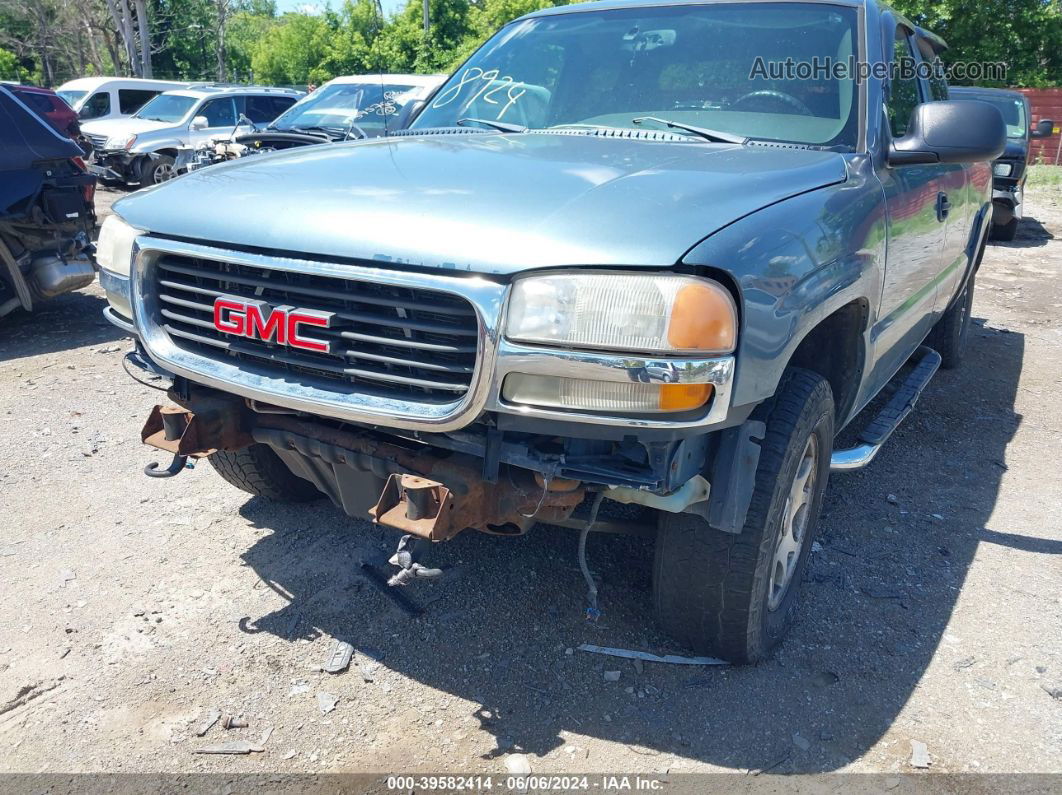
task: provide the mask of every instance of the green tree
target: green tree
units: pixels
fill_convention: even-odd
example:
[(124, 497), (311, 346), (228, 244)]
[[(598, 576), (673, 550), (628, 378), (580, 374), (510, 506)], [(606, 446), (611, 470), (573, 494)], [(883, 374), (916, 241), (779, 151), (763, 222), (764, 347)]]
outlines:
[(18, 59), (14, 54), (5, 49), (0, 48), (0, 79), (18, 80)]
[(467, 0), (430, 0), (430, 28), (428, 34), (423, 33), (422, 0), (409, 0), (406, 6), (390, 21), (376, 41), (375, 51), (378, 63), (386, 65), (386, 71), (428, 73), (446, 71), (454, 59), (454, 53), (469, 34), (469, 4)]
[(1003, 81), (995, 81), (994, 85), (1029, 86), (1058, 85), (1062, 80), (1062, 10), (1057, 0), (895, 0), (893, 5), (912, 21), (942, 36), (950, 46), (941, 58), (947, 64), (966, 62), (1004, 63), (1007, 67), (1007, 78)]
[(345, 0), (339, 13), (334, 15), (332, 35), (326, 55), (314, 74), (315, 82), (321, 82), (340, 75), (365, 73), (384, 70), (387, 65), (379, 60), (375, 44), (385, 25), (385, 20), (379, 15), (374, 0)]
[(153, 58), (153, 71), (156, 78), (169, 79), (211, 80), (216, 75), (216, 10), (213, 0), (155, 0), (151, 35), (157, 51)]
[(278, 23), (270, 8), (270, 13), (260, 13), (253, 10), (242, 10), (233, 15), (229, 21), (227, 29), (227, 55), (231, 79), (235, 80), (258, 81), (262, 79), (254, 73), (252, 66), (253, 56), (259, 45)]
[(279, 23), (267, 31), (252, 54), (251, 63), (256, 81), (284, 85), (303, 85), (309, 82), (321, 80), (324, 76), (320, 68), (328, 53), (333, 31), (323, 17), (286, 12), (280, 19)]

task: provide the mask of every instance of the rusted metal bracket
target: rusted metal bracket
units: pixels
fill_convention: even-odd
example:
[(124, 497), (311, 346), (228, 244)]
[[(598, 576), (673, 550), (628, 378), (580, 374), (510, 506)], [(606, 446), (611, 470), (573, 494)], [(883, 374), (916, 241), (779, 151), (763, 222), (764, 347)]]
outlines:
[(391, 474), (377, 504), (370, 512), (377, 523), (434, 541), (448, 540), (466, 528), (504, 535), (516, 535), (526, 531), (534, 521), (553, 521), (568, 518), (583, 499), (585, 492), (581, 484), (566, 480), (558, 490), (548, 481), (539, 483), (530, 472), (509, 468), (502, 470), (503, 477), (496, 484), (482, 480), (481, 471), (472, 461), (466, 462), (457, 456), (443, 459), (422, 455), (417, 470), (439, 477), (439, 481), (407, 474)]
[(387, 480), (378, 502), (370, 511), (376, 523), (405, 530), (412, 534), (434, 541), (448, 540), (464, 527), (454, 529), (450, 521), (454, 506), (450, 490), (440, 483), (409, 474), (391, 474)]
[(253, 438), (241, 428), (239, 408), (235, 409), (231, 400), (199, 400), (195, 405), (195, 412), (180, 406), (154, 406), (141, 432), (142, 443), (182, 456), (193, 458), (204, 458), (220, 449), (227, 450), (241, 449), (253, 443)]
[(432, 451), (384, 440), (371, 434), (344, 428), (337, 428), (294, 417), (274, 414), (261, 414), (254, 417), (254, 427), (278, 430), (323, 442), (385, 463), (391, 473), (376, 506), (369, 511), (377, 523), (434, 541), (447, 540), (466, 528), (505, 535), (515, 535), (526, 531), (535, 521), (550, 522), (567, 519), (585, 497), (585, 489), (579, 481), (540, 478), (530, 471), (510, 466), (500, 466), (497, 483), (484, 481), (482, 460), (465, 454), (442, 455)]

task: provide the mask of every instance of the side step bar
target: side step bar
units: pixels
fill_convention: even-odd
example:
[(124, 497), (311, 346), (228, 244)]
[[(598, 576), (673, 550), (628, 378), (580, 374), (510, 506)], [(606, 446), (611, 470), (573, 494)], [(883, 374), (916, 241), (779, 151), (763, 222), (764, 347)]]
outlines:
[(938, 352), (924, 345), (917, 350), (923, 356), (882, 410), (859, 435), (860, 444), (850, 449), (836, 450), (832, 453), (830, 469), (832, 473), (852, 471), (865, 467), (874, 459), (890, 436), (914, 408), (922, 392), (939, 368), (942, 359)]

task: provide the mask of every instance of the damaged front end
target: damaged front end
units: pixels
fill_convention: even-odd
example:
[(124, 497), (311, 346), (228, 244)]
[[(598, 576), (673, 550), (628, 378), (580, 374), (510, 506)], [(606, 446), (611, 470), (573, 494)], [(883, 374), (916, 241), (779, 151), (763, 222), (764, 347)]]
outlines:
[(203, 458), (219, 450), (235, 451), (253, 444), (267, 445), (293, 473), (313, 484), (349, 516), (366, 519), (430, 541), (446, 541), (467, 528), (498, 535), (520, 535), (537, 522), (581, 526), (586, 522), (572, 519), (574, 513), (597, 497), (678, 513), (688, 511), (707, 516), (711, 489), (700, 471), (706, 453), (701, 440), (673, 440), (644, 443), (633, 440), (587, 440), (505, 432), (488, 426), (451, 434), (386, 435), (369, 428), (330, 421), (189, 384), (180, 378), (168, 393), (175, 406), (154, 406), (141, 435), (142, 441), (175, 456), (169, 467), (148, 466), (148, 475), (163, 476), (178, 475), (190, 459)]
[(219, 450), (237, 450), (255, 443), (269, 445), (293, 472), (313, 484), (348, 514), (361, 519), (370, 516), (378, 523), (433, 541), (447, 540), (467, 528), (506, 536), (525, 532), (533, 521), (561, 521), (568, 518), (585, 496), (585, 488), (577, 481), (545, 478), (540, 474), (507, 465), (499, 466), (496, 479), (484, 480), (482, 462), (469, 455), (404, 440), (391, 440), (365, 429), (337, 427), (222, 394), (200, 389), (185, 395), (171, 389), (170, 396), (179, 406), (154, 406), (141, 433), (142, 442), (173, 454), (173, 462), (165, 470), (152, 463), (146, 470), (150, 476), (171, 476), (181, 471), (189, 458), (204, 458)]

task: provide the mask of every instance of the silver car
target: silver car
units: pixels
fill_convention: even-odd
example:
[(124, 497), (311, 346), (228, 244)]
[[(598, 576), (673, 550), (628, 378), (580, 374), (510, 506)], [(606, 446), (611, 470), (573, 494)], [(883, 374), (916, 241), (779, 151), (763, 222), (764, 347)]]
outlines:
[(95, 121), (82, 125), (83, 132), (92, 144), (94, 152), (89, 166), (91, 171), (104, 180), (129, 184), (152, 185), (166, 181), (175, 175), (174, 164), (180, 147), (195, 146), (240, 128), (251, 130), (255, 124), (270, 122), (290, 107), (304, 94), (300, 91), (280, 88), (198, 84), (185, 89), (165, 92), (152, 99), (131, 118)]

